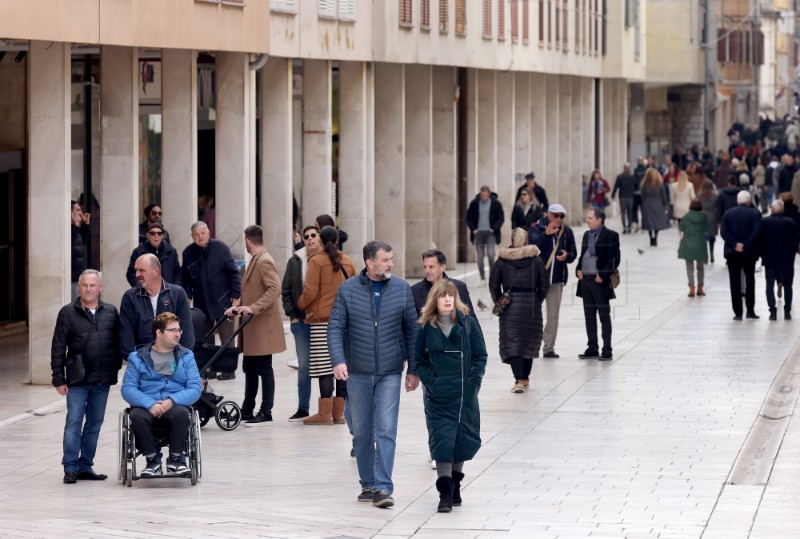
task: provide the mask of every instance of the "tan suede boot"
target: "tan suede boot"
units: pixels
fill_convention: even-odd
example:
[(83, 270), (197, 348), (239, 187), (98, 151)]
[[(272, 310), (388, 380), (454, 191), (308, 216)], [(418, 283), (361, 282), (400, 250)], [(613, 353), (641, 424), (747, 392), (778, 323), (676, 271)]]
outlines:
[(688, 297), (695, 297), (695, 287), (691, 285), (690, 284), (689, 289)]
[(332, 414), (334, 424), (345, 424), (346, 422), (344, 417), (345, 401), (344, 397), (333, 397)]
[(697, 288), (697, 296), (703, 296), (707, 295), (705, 293), (702, 285), (699, 285)]
[(331, 398), (319, 398), (318, 403), (318, 413), (311, 416), (303, 420), (304, 425), (334, 425), (332, 413), (333, 399)]

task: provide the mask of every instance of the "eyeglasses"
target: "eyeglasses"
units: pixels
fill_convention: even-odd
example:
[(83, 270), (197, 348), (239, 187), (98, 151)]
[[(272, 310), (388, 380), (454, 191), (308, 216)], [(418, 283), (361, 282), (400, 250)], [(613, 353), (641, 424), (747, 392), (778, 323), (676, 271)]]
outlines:
[(563, 219), (565, 218), (565, 214), (561, 213), (553, 213), (555, 214), (551, 214), (553, 218)]
[(163, 331), (167, 332), (171, 332), (180, 334), (182, 333), (182, 329), (180, 328), (167, 328)]
[(317, 233), (311, 233), (309, 234), (305, 234), (303, 237), (305, 240), (312, 239), (317, 237)]
[(147, 233), (148, 235), (157, 236), (163, 236), (165, 232), (161, 231), (151, 231)]

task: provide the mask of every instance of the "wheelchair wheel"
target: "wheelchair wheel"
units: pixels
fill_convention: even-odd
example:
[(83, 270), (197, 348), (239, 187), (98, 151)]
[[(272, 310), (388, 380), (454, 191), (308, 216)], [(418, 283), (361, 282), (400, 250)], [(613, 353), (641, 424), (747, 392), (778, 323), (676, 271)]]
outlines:
[(120, 412), (118, 423), (118, 454), (117, 477), (118, 481), (126, 481), (127, 461), (126, 434), (125, 416), (124, 412)]
[(189, 443), (189, 463), (191, 471), (192, 486), (196, 484), (198, 479), (202, 476), (202, 458), (200, 421), (198, 412), (194, 410), (190, 426)]
[(126, 486), (128, 487), (132, 487), (134, 471), (134, 467), (132, 466), (133, 467), (127, 469), (126, 478)]
[(238, 404), (232, 401), (224, 401), (217, 406), (215, 414), (215, 420), (220, 429), (227, 431), (231, 431), (238, 427), (241, 421), (241, 410)]

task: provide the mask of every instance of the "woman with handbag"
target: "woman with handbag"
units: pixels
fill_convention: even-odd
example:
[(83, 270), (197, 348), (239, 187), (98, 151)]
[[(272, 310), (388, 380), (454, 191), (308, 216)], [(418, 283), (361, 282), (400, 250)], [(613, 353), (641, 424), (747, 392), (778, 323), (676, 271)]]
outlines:
[(336, 382), (336, 398), (333, 399), (334, 379), (327, 341), (327, 331), (328, 321), (339, 285), (347, 279), (355, 275), (355, 268), (351, 259), (336, 248), (338, 237), (336, 229), (331, 226), (325, 226), (319, 231), (323, 250), (311, 256), (308, 261), (308, 268), (304, 283), (303, 292), (298, 301), (298, 307), (304, 310), (306, 314), (305, 323), (310, 325), (310, 349), (309, 372), (311, 378), (318, 378), (320, 394), (318, 413), (303, 420), (305, 425), (322, 425), (343, 424), (345, 381)]
[[(490, 283), (490, 292), (499, 316), (499, 344), (501, 360), (505, 363), (510, 364), (515, 380), (511, 393), (521, 393), (529, 389), (529, 379), (534, 356), (538, 354), (543, 334), (542, 303), (546, 297), (549, 287), (549, 276), (544, 263), (539, 256), (540, 250), (534, 245), (528, 245), (528, 232), (520, 227), (512, 231), (512, 243), (510, 247), (497, 249), (498, 257), (491, 272)], [(498, 309), (503, 303), (506, 307)]]
[(416, 369), (424, 388), (424, 406), (430, 454), (436, 463), (437, 476), (436, 487), (440, 496), (438, 512), (450, 512), (453, 505), (461, 505), (460, 485), (464, 477), (463, 464), (474, 457), (481, 445), (478, 394), (485, 370), (487, 354), (483, 337), (477, 322), (468, 315), (469, 309), (460, 299), (456, 285), (452, 281), (442, 280), (430, 290), (419, 320), (420, 328), (416, 342)]

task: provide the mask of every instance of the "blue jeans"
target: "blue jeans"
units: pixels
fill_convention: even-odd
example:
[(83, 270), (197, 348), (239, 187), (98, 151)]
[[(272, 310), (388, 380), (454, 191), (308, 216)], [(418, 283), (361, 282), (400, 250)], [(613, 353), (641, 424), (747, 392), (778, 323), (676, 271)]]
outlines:
[(348, 404), (352, 418), (353, 444), (362, 488), (372, 488), (376, 490), (383, 490), (391, 494), (393, 490), (392, 473), (395, 453), (401, 382), (401, 373), (379, 375), (350, 373), (348, 381)]
[(290, 324), (292, 334), (294, 338), (297, 358), (298, 360), (297, 379), (298, 399), (298, 408), (308, 410), (310, 406), (311, 384), (309, 373), (310, 343), (310, 325), (298, 320)]
[(67, 414), (63, 440), (63, 454), (62, 463), (65, 471), (79, 472), (86, 471), (92, 468), (101, 426), (103, 422), (110, 385), (93, 385), (91, 386), (70, 386), (66, 397), (67, 407)]

